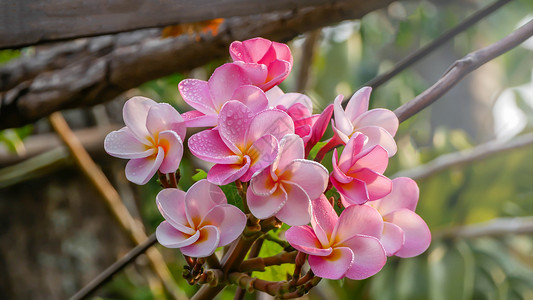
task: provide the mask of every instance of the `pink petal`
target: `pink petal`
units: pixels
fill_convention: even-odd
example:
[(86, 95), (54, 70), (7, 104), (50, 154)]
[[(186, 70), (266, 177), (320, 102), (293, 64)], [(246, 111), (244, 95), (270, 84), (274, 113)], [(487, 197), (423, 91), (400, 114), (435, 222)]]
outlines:
[(368, 195), (365, 183), (358, 179), (354, 179), (348, 183), (344, 183), (337, 181), (335, 176), (331, 176), (330, 179), (333, 185), (337, 190), (344, 198), (344, 200), (352, 205), (357, 203), (358, 205), (363, 204), (368, 201)]
[(126, 125), (131, 131), (132, 134), (136, 136), (138, 140), (148, 145), (150, 144), (147, 139), (150, 135), (146, 127), (146, 123), (148, 112), (152, 106), (156, 105), (156, 102), (148, 98), (144, 97), (137, 96), (130, 99), (124, 104), (123, 111), (123, 118)]
[(149, 157), (133, 159), (128, 162), (125, 169), (126, 177), (128, 180), (139, 185), (143, 185), (147, 183), (157, 171), (161, 165), (164, 158), (164, 151), (162, 147), (158, 147), (158, 152), (156, 156), (153, 155)]
[(183, 143), (181, 139), (175, 131), (162, 131), (159, 135), (159, 145), (163, 148), (165, 152), (165, 156), (158, 170), (163, 173), (173, 173), (177, 171), (183, 155)]
[(381, 174), (384, 173), (388, 165), (388, 154), (386, 150), (382, 147), (377, 145), (372, 148), (363, 150), (361, 154), (356, 156), (357, 161), (353, 165), (350, 169), (353, 170), (358, 170), (363, 168), (367, 168), (373, 171)]
[(300, 159), (296, 159), (290, 163), (283, 174), (283, 181), (297, 184), (297, 185), (303, 189), (310, 199), (317, 199), (325, 190), (327, 188), (329, 175), (327, 169), (322, 165), (314, 161)]
[(220, 233), (218, 229), (214, 226), (203, 226), (199, 231), (200, 235), (197, 241), (190, 245), (181, 248), (180, 251), (185, 255), (192, 257), (205, 257), (209, 256), (214, 253), (214, 252), (219, 245), (220, 237)]
[(392, 188), (392, 181), (388, 178), (369, 169), (364, 168), (352, 174), (350, 172), (348, 175), (358, 179), (365, 183), (368, 194), (368, 201), (376, 200), (382, 198), (390, 193)]
[(243, 232), (247, 219), (243, 212), (233, 205), (227, 204), (221, 204), (212, 208), (205, 217), (200, 226), (212, 225), (218, 228), (220, 236), (219, 246), (224, 246), (230, 243), (238, 237)]
[(185, 196), (185, 207), (187, 218), (189, 223), (193, 228), (193, 225), (198, 226), (212, 208), (218, 205), (227, 203), (225, 195), (219, 187), (204, 179), (197, 182), (191, 186)]
[(283, 94), (269, 102), (270, 107), (275, 107), (281, 105), (288, 109), (298, 104), (302, 105), (304, 109), (306, 109), (307, 113), (309, 114), (313, 111), (313, 107), (312, 100), (306, 95), (299, 93), (287, 93)]
[(230, 45), (229, 49), (231, 58), (235, 61), (243, 61), (248, 62), (252, 61), (252, 59), (248, 53), (245, 46), (244, 45), (241, 41), (235, 41), (230, 44)]
[(402, 247), (404, 243), (404, 233), (402, 229), (398, 226), (392, 223), (384, 222), (384, 226), (383, 233), (380, 239), (380, 241), (384, 248), (387, 256), (391, 256), (398, 252)]
[(343, 109), (341, 103), (342, 105), (343, 95), (339, 95), (335, 98), (334, 103), (334, 116), (335, 126), (338, 130), (347, 135), (350, 135), (353, 131), (353, 127), (351, 121)]
[(338, 218), (337, 214), (327, 199), (325, 195), (322, 195), (318, 198), (311, 200), (312, 208), (312, 213), (311, 224), (316, 235), (319, 240), (324, 247), (329, 247), (332, 235), (336, 225)]
[(231, 63), (226, 63), (215, 70), (210, 78), (208, 82), (210, 94), (211, 94), (214, 107), (217, 111), (221, 109), (226, 102), (231, 99), (231, 97), (237, 88), (244, 85), (250, 84), (250, 80), (246, 77), (244, 73), (238, 65)]
[(331, 118), (333, 111), (333, 104), (329, 104), (323, 111), (312, 127), (312, 135), (306, 146), (306, 153), (309, 153), (311, 149), (323, 136), (327, 128), (329, 122)]
[(274, 107), (278, 105), (273, 105), (273, 103), (277, 103), (278, 100), (277, 99), (285, 94), (284, 93), (279, 87), (280, 86), (274, 86), (274, 87), (267, 91), (265, 93), (269, 101), (269, 107), (273, 108)]
[(251, 162), (249, 156), (244, 156), (245, 161), (241, 163), (237, 164), (216, 164), (209, 170), (207, 178), (208, 181), (218, 185), (225, 185), (230, 183), (238, 179), (242, 179), (242, 178), (249, 169)]
[(263, 38), (257, 37), (258, 38), (254, 38), (243, 41), (242, 43), (246, 52), (247, 52), (252, 62), (257, 62), (263, 58), (268, 50), (269, 50), (272, 44), (272, 42), (268, 40)]
[(331, 254), (332, 248), (323, 249), (320, 242), (310, 226), (294, 226), (285, 231), (285, 237), (288, 242), (296, 249), (300, 251), (311, 255), (320, 256), (327, 256)]
[(352, 266), (354, 258), (354, 254), (350, 248), (344, 247), (340, 247), (338, 248), (334, 248), (332, 252), (329, 256), (318, 256), (310, 255), (308, 259), (309, 264), (311, 269), (316, 276), (329, 279), (339, 279), (345, 276), (345, 275)]
[(249, 181), (254, 174), (261, 171), (271, 165), (277, 156), (279, 147), (276, 138), (270, 135), (266, 135), (255, 141), (253, 145), (250, 147), (246, 153), (246, 157), (250, 157), (251, 161), (250, 166), (246, 173), (242, 176), (241, 180), (245, 182)]
[(336, 182), (337, 180), (339, 184), (346, 184), (352, 181), (354, 179), (353, 178), (346, 175), (344, 171), (339, 168), (337, 161), (338, 153), (337, 154), (337, 149), (334, 149), (333, 153), (332, 160), (333, 171), (331, 175), (332, 179), (335, 178)]
[(242, 159), (228, 148), (220, 136), (218, 130), (204, 130), (193, 135), (189, 138), (188, 143), (189, 148), (193, 155), (199, 158), (213, 163), (232, 164), (239, 163)]
[(412, 211), (407, 209), (400, 209), (384, 216), (384, 220), (392, 223), (398, 226), (403, 230), (405, 239), (403, 247), (394, 255), (404, 258), (416, 256), (424, 252), (428, 248), (431, 241), (431, 233), (427, 225), (422, 218)]
[(356, 92), (350, 99), (346, 107), (346, 115), (349, 120), (353, 122), (356, 118), (368, 110), (369, 104), (370, 94), (373, 88), (369, 87), (363, 87)]
[(267, 66), (263, 64), (253, 63), (248, 63), (239, 61), (235, 61), (234, 64), (240, 67), (245, 77), (248, 78), (249, 82), (254, 85), (261, 84), (265, 82), (268, 75), (268, 70)]
[(215, 109), (209, 89), (208, 82), (200, 80), (194, 79), (186, 79), (181, 81), (178, 85), (178, 89), (184, 101), (192, 107), (206, 115), (213, 115), (217, 113)]
[(255, 194), (259, 196), (268, 196), (275, 192), (278, 187), (278, 183), (272, 178), (270, 170), (267, 168), (262, 171), (257, 173), (251, 178), (250, 183), (250, 188), (247, 190), (251, 190)]
[(195, 232), (194, 235), (187, 234), (182, 232), (171, 226), (169, 222), (164, 221), (156, 228), (156, 236), (159, 243), (164, 246), (168, 248), (179, 248), (190, 245), (198, 240), (200, 236), (200, 232)]
[(300, 186), (291, 184), (286, 184), (281, 188), (285, 188), (287, 195), (287, 200), (279, 211), (275, 214), (277, 218), (288, 225), (293, 226), (305, 225), (309, 223), (311, 219), (311, 202), (308, 196)]
[(368, 140), (364, 146), (369, 148), (378, 145), (382, 146), (388, 152), (388, 156), (391, 157), (395, 154), (397, 150), (397, 146), (391, 134), (383, 128), (375, 126), (364, 126), (366, 127), (357, 128), (356, 131), (362, 133), (367, 136)]
[(104, 141), (104, 148), (106, 152), (110, 155), (115, 157), (128, 159), (135, 158), (140, 158), (147, 157), (155, 153), (155, 149), (148, 146), (142, 143), (136, 138), (128, 127), (124, 127), (117, 131), (113, 131), (107, 135)]
[(359, 133), (355, 133), (350, 139), (344, 148), (339, 159), (339, 169), (346, 173), (347, 173), (350, 168), (354, 165), (357, 160), (358, 156), (363, 149), (365, 139), (364, 135)]
[(166, 103), (159, 103), (156, 105), (152, 106), (148, 112), (146, 123), (146, 127), (152, 136), (156, 137), (159, 132), (167, 130), (171, 130), (176, 132), (182, 140), (185, 136), (186, 128), (183, 123), (183, 119), (179, 113), (170, 105)]
[(180, 231), (189, 235), (194, 235), (195, 231), (189, 223), (186, 213), (185, 208), (185, 192), (177, 189), (172, 188), (168, 188), (159, 192), (156, 198), (157, 206), (160, 212), (169, 224), (173, 227)]
[(255, 86), (251, 85), (246, 85), (240, 87), (236, 90), (231, 98), (233, 100), (237, 100), (241, 102), (247, 106), (251, 111), (256, 113), (265, 109), (268, 107), (268, 100), (264, 92), (259, 88)]
[(182, 118), (184, 119), (184, 124), (188, 127), (213, 127), (217, 125), (218, 121), (218, 115), (210, 114), (211, 115), (206, 115), (196, 110), (191, 110), (193, 111), (189, 111), (182, 114)]
[(358, 280), (367, 278), (375, 274), (381, 270), (386, 262), (386, 256), (385, 251), (377, 238), (369, 236), (357, 235), (343, 243), (343, 246), (348, 247), (353, 251), (354, 256), (353, 263), (345, 276), (351, 279)]
[(292, 66), (289, 62), (282, 60), (275, 60), (268, 65), (268, 73), (267, 78), (265, 84), (259, 85), (259, 87), (266, 91), (277, 85), (287, 78)]
[(276, 52), (274, 48), (272, 46), (272, 42), (270, 42), (270, 44), (266, 51), (263, 55), (257, 62), (259, 64), (263, 64), (268, 66), (270, 63), (277, 59), (276, 56)]
[(396, 115), (391, 111), (387, 109), (380, 108), (376, 109), (373, 109), (363, 113), (353, 122), (354, 126), (359, 128), (367, 126), (376, 126), (384, 128), (393, 137), (396, 133), (399, 125), (399, 121)]
[(246, 132), (250, 125), (253, 116), (253, 112), (241, 102), (237, 101), (228, 101), (223, 107), (219, 114), (218, 129), (220, 136), (226, 145), (235, 153), (241, 153), (246, 147)]
[(281, 139), (279, 153), (275, 161), (272, 166), (272, 169), (279, 170), (278, 174), (283, 173), (288, 165), (295, 159), (304, 159), (304, 145), (302, 139), (298, 135), (292, 134), (288, 134)]
[(404, 208), (415, 212), (416, 207), (419, 197), (419, 189), (415, 181), (409, 178), (405, 177), (400, 177), (392, 180), (392, 191), (387, 195), (381, 199), (377, 200), (375, 206), (380, 212), (383, 216), (395, 210)]
[(247, 202), (250, 210), (252, 214), (256, 217), (260, 219), (265, 219), (270, 217), (274, 215), (284, 206), (287, 201), (287, 194), (282, 186), (278, 186), (278, 187), (271, 195), (267, 196), (256, 195), (251, 189), (247, 189)]
[(275, 50), (277, 58), (289, 62), (292, 66), (293, 60), (293, 58), (289, 46), (283, 43), (273, 42), (272, 41), (272, 46)]
[(273, 135), (276, 139), (281, 140), (285, 135), (294, 133), (294, 123), (290, 117), (284, 112), (280, 110), (274, 109), (269, 109), (261, 112), (256, 115), (251, 122), (247, 134), (247, 141), (255, 141), (262, 137), (266, 135)]
[(344, 241), (349, 239), (356, 235), (366, 235), (380, 238), (383, 231), (383, 221), (382, 217), (377, 210), (367, 205), (352, 205), (347, 208), (341, 213), (333, 234), (333, 238), (335, 242), (335, 245), (342, 245)]

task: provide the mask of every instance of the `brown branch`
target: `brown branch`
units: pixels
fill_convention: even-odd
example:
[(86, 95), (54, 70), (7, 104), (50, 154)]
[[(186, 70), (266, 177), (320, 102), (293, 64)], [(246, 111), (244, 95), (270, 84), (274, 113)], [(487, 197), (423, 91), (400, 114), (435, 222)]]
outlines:
[(333, 4), (337, 2), (346, 2), (347, 0), (338, 1), (328, 0), (293, 0), (289, 1), (281, 0), (259, 1), (251, 0), (228, 0), (224, 1), (208, 0), (197, 0), (193, 1), (185, 0), (161, 1), (135, 0), (116, 0), (111, 3), (105, 0), (92, 0), (87, 5), (85, 1), (71, 0), (68, 5), (61, 1), (47, 1), (46, 4), (38, 0), (18, 0), (15, 10), (12, 3), (0, 1), (0, 11), (6, 11), (0, 23), (0, 49), (26, 46), (38, 43), (128, 31), (145, 28), (157, 27), (208, 20), (216, 18), (225, 18), (278, 11)]
[(447, 42), (460, 33), (463, 32), (479, 21), (497, 10), (504, 5), (513, 0), (499, 0), (472, 15), (456, 26), (446, 32), (430, 43), (405, 57), (396, 64), (393, 69), (372, 79), (362, 86), (369, 86), (376, 88), (389, 80), (407, 68), (420, 60)]
[(286, 263), (294, 263), (296, 257), (297, 251), (291, 252), (283, 252), (273, 256), (267, 257), (257, 257), (248, 259), (242, 262), (238, 270), (245, 273), (253, 271), (257, 271), (261, 272), (265, 271), (265, 268), (269, 266), (285, 264)]
[(506, 236), (512, 234), (533, 234), (533, 217), (517, 217), (515, 218), (500, 218), (481, 223), (455, 227), (441, 230), (432, 233), (433, 239), (454, 238), (469, 238), (492, 237)]
[[(124, 230), (134, 243), (141, 244), (148, 239), (142, 227), (142, 224), (133, 218), (122, 202), (118, 193), (113, 187), (105, 175), (101, 170), (94, 162), (70, 128), (60, 113), (56, 112), (51, 115), (49, 119), (51, 124), (62, 140), (69, 149), (76, 163), (100, 194), (123, 230)], [(177, 299), (182, 297), (176, 288), (171, 275), (165, 264), (162, 256), (155, 248), (147, 249), (147, 256), (154, 271), (160, 279), (165, 289)]]
[(533, 35), (533, 20), (527, 23), (496, 43), (471, 53), (461, 59), (456, 61), (441, 78), (432, 86), (423, 92), (414, 99), (398, 108), (394, 111), (401, 123), (402, 122), (414, 115), (438, 99), (448, 91), (465, 76), (476, 69), (489, 61), (514, 48)]
[(405, 171), (401, 171), (391, 176), (391, 178), (402, 177), (409, 177), (416, 180), (417, 179), (426, 178), (444, 170), (454, 167), (470, 164), (475, 162), (500, 153), (529, 146), (533, 144), (533, 133), (529, 133), (520, 136), (510, 141), (501, 141), (497, 140), (482, 144), (470, 149), (443, 155), (427, 163)]
[[(227, 57), (229, 44), (234, 40), (243, 40), (257, 36), (263, 37), (278, 41), (287, 41), (302, 33), (348, 19), (357, 19), (371, 11), (384, 7), (394, 1), (390, 0), (362, 1), (351, 0), (328, 5), (291, 11), (234, 18), (225, 20), (216, 36), (206, 36), (197, 42), (195, 38), (186, 36), (164, 39), (159, 38), (158, 30), (147, 30), (110, 36), (105, 36), (72, 42), (81, 44), (81, 49), (63, 52), (61, 56), (52, 58), (37, 54), (33, 59), (24, 59), (24, 64), (15, 61), (0, 69), (0, 78), (3, 86), (11, 88), (1, 93), (0, 128), (18, 127), (30, 123), (51, 113), (65, 108), (86, 106), (108, 101), (127, 90), (138, 86), (144, 82), (197, 67), (215, 59)], [(24, 73), (27, 65), (32, 71), (27, 74), (14, 75), (15, 79), (10, 79), (11, 74)], [(39, 72), (39, 63), (44, 63), (46, 72)], [(65, 52), (78, 58), (69, 59)], [(75, 54), (83, 51), (88, 54), (81, 56)], [(66, 63), (62, 65), (61, 60), (65, 59)], [(71, 44), (72, 50), (77, 45)]]

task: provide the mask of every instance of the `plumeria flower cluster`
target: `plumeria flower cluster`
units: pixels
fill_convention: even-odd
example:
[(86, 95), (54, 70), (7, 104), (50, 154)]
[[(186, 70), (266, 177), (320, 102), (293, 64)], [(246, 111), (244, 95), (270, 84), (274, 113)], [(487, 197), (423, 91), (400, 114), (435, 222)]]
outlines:
[[(369, 109), (371, 88), (365, 87), (354, 93), (344, 110), (341, 95), (319, 113), (313, 114), (313, 103), (308, 96), (298, 93), (284, 93), (278, 85), (289, 75), (294, 62), (288, 45), (258, 38), (230, 44), (230, 55), (233, 61), (217, 68), (208, 80), (184, 79), (178, 86), (182, 99), (194, 109), (181, 114), (169, 105), (141, 97), (134, 97), (126, 102), (123, 112), (125, 127), (108, 135), (103, 146), (110, 155), (131, 160), (126, 164), (126, 178), (137, 184), (146, 184), (154, 174), (173, 174), (177, 172), (184, 150), (186, 127), (201, 128), (187, 140), (188, 148), (195, 157), (211, 164), (206, 178), (197, 182), (185, 192), (173, 185), (157, 194), (156, 203), (165, 220), (158, 227), (156, 233), (159, 243), (170, 248), (179, 248), (185, 257), (214, 259), (218, 247), (233, 245), (223, 258), (220, 266), (225, 272), (238, 269), (254, 240), (272, 228), (265, 225), (268, 220), (292, 226), (283, 234), (296, 255), (296, 270), (300, 270), (307, 257), (311, 277), (334, 279), (348, 278), (357, 280), (367, 278), (379, 272), (389, 256), (410, 257), (421, 254), (428, 248), (431, 238), (427, 225), (415, 212), (419, 194), (417, 184), (409, 178), (388, 179), (384, 174), (390, 157), (398, 151), (394, 139), (399, 123), (394, 113), (386, 109)], [(220, 186), (237, 186), (244, 203), (242, 208), (229, 204)], [(333, 150), (331, 171), (321, 164), (325, 154)], [(323, 135), (330, 123), (334, 135), (328, 139)], [(300, 284), (298, 280), (292, 280), (291, 285)], [(205, 279), (193, 279), (202, 284)]]

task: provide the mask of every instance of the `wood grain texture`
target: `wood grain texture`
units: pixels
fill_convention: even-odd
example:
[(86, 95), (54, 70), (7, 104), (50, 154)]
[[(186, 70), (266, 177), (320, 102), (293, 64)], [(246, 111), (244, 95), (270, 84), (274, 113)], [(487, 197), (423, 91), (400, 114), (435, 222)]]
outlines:
[(61, 109), (92, 105), (110, 100), (127, 90), (138, 86), (147, 81), (200, 66), (212, 60), (227, 57), (229, 44), (235, 40), (243, 40), (258, 36), (264, 37), (272, 40), (286, 42), (299, 34), (348, 19), (357, 19), (374, 10), (384, 7), (394, 0), (363, 1), (353, 0), (332, 5), (282, 12), (227, 19), (221, 26), (219, 34), (215, 36), (205, 35), (198, 41), (193, 37), (186, 36), (164, 39), (160, 39), (160, 29), (147, 29), (138, 31), (78, 40), (50, 48), (32, 57), (22, 58), (0, 68), (0, 128), (18, 127), (30, 123)]
[(321, 5), (347, 2), (347, 0), (336, 1), (332, 0), (271, 0), (267, 1), (249, 0), (160, 0), (156, 1), (146, 0), (35, 0), (0, 0), (0, 49), (25, 46), (44, 42), (128, 31), (145, 28), (158, 27), (169, 25), (207, 20), (217, 18), (224, 18), (285, 10), (298, 9)]

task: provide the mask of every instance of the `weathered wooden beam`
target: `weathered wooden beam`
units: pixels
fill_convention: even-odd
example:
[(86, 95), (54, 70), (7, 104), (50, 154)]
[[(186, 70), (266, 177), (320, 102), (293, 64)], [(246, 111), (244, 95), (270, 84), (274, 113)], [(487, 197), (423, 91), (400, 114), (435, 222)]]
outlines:
[(51, 0), (47, 1), (37, 0), (0, 0), (0, 49), (25, 46), (45, 42), (129, 31), (145, 28), (158, 27), (181, 23), (187, 23), (219, 18), (224, 18), (295, 9), (344, 2), (348, 0), (271, 0), (267, 1), (255, 0), (165, 0), (152, 1), (148, 0)]
[(367, 1), (353, 0), (351, 1), (300, 10), (233, 18), (225, 20), (216, 36), (205, 36), (198, 42), (194, 37), (180, 36), (175, 38), (161, 39), (157, 30), (144, 30), (110, 36), (91, 38), (70, 42), (75, 50), (62, 52), (55, 56), (49, 51), (31, 58), (22, 58), (23, 64), (15, 61), (0, 69), (0, 80), (9, 86), (15, 84), (10, 79), (12, 74), (22, 73), (19, 78), (24, 80), (6, 91), (0, 92), (0, 128), (18, 127), (30, 123), (61, 109), (91, 105), (110, 100), (126, 90), (136, 87), (147, 81), (200, 66), (212, 60), (228, 56), (228, 46), (234, 40), (243, 40), (258, 36), (278, 41), (287, 41), (302, 33), (348, 19), (359, 18), (372, 11), (388, 5), (394, 0), (383, 0)]

